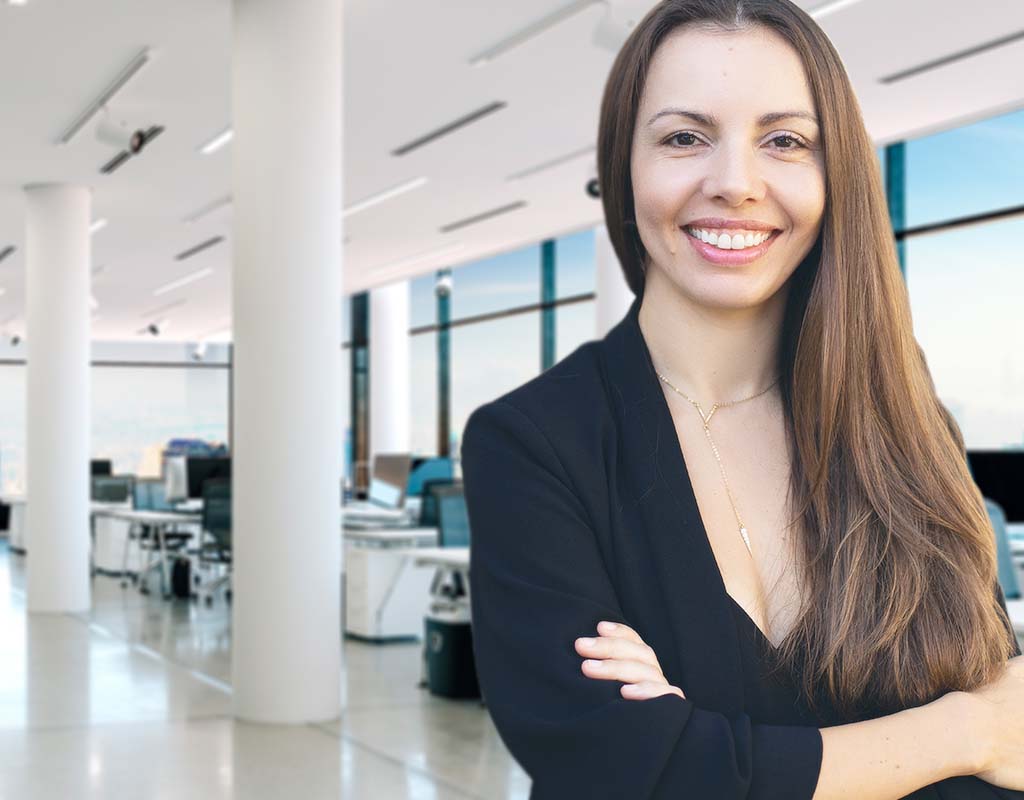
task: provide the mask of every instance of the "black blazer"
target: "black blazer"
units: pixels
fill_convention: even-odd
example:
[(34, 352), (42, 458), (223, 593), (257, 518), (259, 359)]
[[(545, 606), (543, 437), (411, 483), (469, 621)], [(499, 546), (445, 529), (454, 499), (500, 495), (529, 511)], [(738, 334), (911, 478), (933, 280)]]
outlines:
[[(531, 800), (562, 798), (766, 799), (799, 800), (812, 797), (820, 770), (823, 743), (819, 728), (755, 724), (745, 712), (738, 636), (726, 589), (706, 535), (672, 420), (638, 323), (639, 299), (604, 339), (586, 343), (540, 376), (474, 411), (466, 425), (461, 450), (465, 492), (472, 535), (470, 570), (474, 649), (482, 693), (504, 743), (533, 780)], [(600, 620), (628, 623), (655, 650), (666, 679), (685, 693), (641, 701), (622, 699), (619, 683), (584, 676), (573, 642), (579, 636), (594, 636)]]

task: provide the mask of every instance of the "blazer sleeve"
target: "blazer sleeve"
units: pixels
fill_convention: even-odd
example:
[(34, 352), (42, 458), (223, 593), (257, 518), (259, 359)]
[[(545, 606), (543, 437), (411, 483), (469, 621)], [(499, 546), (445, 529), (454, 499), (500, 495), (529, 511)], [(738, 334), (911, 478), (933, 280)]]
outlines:
[(819, 728), (754, 724), (746, 713), (731, 716), (698, 707), (674, 694), (641, 701), (622, 698), (620, 682), (592, 679), (583, 674), (573, 641), (579, 636), (596, 636), (596, 623), (607, 619), (635, 627), (623, 614), (586, 512), (555, 449), (538, 427), (513, 403), (501, 398), (477, 409), (466, 423), (461, 452), (464, 486), (471, 531), (470, 572), (473, 646), (482, 694), (502, 741), (533, 781), (531, 800), (573, 797), (682, 800), (692, 798), (771, 800), (804, 800), (813, 796), (821, 767), (822, 740)]

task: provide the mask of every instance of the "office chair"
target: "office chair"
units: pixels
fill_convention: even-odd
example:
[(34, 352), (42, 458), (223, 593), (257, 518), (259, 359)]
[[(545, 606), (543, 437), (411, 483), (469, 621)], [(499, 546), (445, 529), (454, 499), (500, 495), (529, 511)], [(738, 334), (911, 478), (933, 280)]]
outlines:
[(418, 523), (420, 527), (437, 527), (439, 523), (437, 497), (434, 491), (436, 487), (440, 487), (453, 485), (454, 481), (449, 478), (431, 478), (423, 481), (421, 489), (421, 498), (420, 511)]
[(437, 499), (439, 538), (439, 547), (468, 547), (470, 543), (470, 532), (468, 516), (464, 494), (464, 488), (462, 483), (453, 483), (449, 485), (435, 487), (431, 490)]
[(452, 459), (445, 457), (434, 457), (421, 460), (410, 472), (406, 493), (407, 497), (425, 495), (428, 483), (441, 480), (450, 482), (454, 479)]
[(214, 592), (222, 586), (226, 586), (225, 595), (226, 600), (231, 601), (232, 528), (231, 499), (231, 486), (230, 479), (217, 478), (204, 481), (202, 487), (203, 502), (202, 519), (203, 540), (197, 552), (198, 563), (200, 567), (219, 565), (225, 568), (224, 574), (208, 583), (200, 585), (197, 597), (204, 599), (208, 606), (212, 605)]
[(998, 565), (998, 578), (1003, 590), (1004, 596), (1007, 601), (1021, 599), (1021, 588), (1018, 583), (1016, 571), (1006, 529), (1006, 518), (1002, 507), (994, 501), (988, 498), (984, 498), (987, 512), (992, 523), (993, 529), (995, 535)]

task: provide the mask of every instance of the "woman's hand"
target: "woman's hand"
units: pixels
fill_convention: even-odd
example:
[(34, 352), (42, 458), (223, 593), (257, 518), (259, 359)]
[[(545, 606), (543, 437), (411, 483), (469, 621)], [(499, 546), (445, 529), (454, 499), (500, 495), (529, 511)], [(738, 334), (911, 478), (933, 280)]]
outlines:
[(574, 642), (577, 653), (588, 658), (582, 664), (582, 671), (587, 677), (604, 680), (612, 680), (624, 682), (620, 692), (624, 698), (641, 700), (650, 699), (665, 694), (676, 694), (685, 700), (685, 696), (679, 688), (667, 683), (654, 652), (636, 632), (624, 624), (602, 621), (598, 626), (599, 638), (579, 638)]
[(976, 773), (979, 778), (999, 787), (1024, 791), (1024, 655), (1009, 659), (1000, 677), (980, 688), (967, 693), (977, 700), (976, 707), (984, 711), (984, 727), (987, 755), (982, 770)]

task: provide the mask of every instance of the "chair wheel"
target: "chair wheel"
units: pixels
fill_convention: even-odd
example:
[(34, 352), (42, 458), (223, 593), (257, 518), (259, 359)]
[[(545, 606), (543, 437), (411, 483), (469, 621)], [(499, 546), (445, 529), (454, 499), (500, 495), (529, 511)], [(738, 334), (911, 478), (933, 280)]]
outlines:
[(205, 603), (207, 607), (212, 607), (213, 603), (213, 597), (211, 596), (207, 596), (205, 600)]
[(231, 590), (226, 590), (225, 593), (225, 598), (229, 603), (232, 599), (232, 594)]

